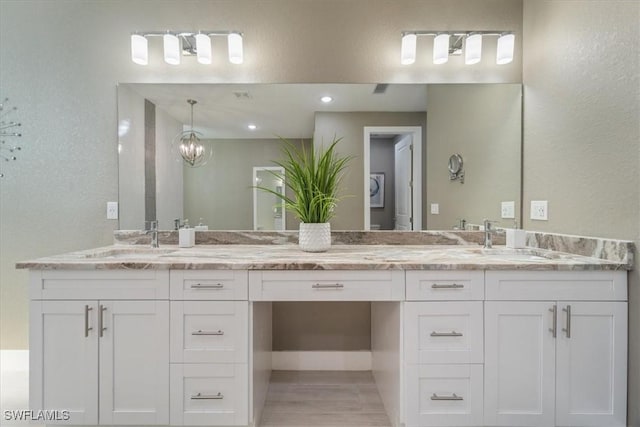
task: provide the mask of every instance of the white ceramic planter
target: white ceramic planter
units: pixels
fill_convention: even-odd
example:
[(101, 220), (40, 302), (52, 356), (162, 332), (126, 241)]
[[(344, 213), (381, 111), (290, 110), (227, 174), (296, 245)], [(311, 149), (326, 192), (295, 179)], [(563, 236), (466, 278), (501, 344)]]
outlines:
[(299, 230), (299, 246), (301, 250), (308, 252), (324, 252), (330, 249), (331, 245), (331, 236), (330, 223), (300, 223)]

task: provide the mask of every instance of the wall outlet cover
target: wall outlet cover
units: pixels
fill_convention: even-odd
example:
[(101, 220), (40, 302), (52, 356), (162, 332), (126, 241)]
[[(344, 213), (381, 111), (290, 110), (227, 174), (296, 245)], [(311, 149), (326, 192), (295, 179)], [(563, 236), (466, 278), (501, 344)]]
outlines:
[(435, 215), (439, 214), (439, 204), (437, 203), (431, 203), (430, 208), (430, 213)]
[(506, 219), (515, 219), (515, 201), (505, 201), (501, 202), (501, 218)]
[(533, 220), (537, 220), (548, 221), (548, 201), (535, 201), (531, 200), (530, 219)]
[(107, 202), (107, 219), (111, 219), (116, 220), (118, 219), (118, 202)]

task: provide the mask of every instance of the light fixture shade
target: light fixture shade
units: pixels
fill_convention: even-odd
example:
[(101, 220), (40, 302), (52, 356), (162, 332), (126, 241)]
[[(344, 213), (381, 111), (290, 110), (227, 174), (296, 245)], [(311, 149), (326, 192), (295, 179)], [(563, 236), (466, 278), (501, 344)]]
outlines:
[(180, 65), (180, 41), (177, 35), (169, 34), (164, 34), (163, 36), (164, 58), (165, 62), (172, 65)]
[(131, 37), (131, 53), (132, 61), (137, 64), (142, 65), (148, 65), (148, 40), (144, 36), (137, 34), (132, 34)]
[(473, 33), (466, 37), (465, 46), (465, 64), (469, 65), (478, 63), (481, 59), (482, 45), (482, 34)]
[(242, 35), (238, 33), (230, 33), (228, 36), (228, 47), (229, 61), (234, 64), (243, 64), (243, 42)]
[(449, 53), (449, 44), (450, 34), (439, 34), (434, 38), (433, 55), (433, 60), (434, 64), (443, 64), (448, 61)]
[(515, 34), (504, 34), (498, 38), (497, 45), (497, 53), (496, 62), (498, 65), (502, 65), (510, 63), (513, 61), (514, 54), (515, 40)]
[(416, 50), (417, 34), (406, 34), (402, 37), (401, 52), (401, 64), (406, 65), (413, 64), (416, 59)]
[(194, 36), (196, 41), (197, 61), (202, 64), (212, 64), (212, 55), (211, 40), (208, 35), (199, 33)]

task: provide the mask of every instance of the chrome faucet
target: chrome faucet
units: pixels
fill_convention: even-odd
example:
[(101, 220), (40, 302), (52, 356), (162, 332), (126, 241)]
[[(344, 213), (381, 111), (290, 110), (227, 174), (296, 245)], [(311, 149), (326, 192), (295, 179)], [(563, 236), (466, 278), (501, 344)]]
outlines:
[(484, 224), (484, 248), (488, 249), (492, 248), (492, 234), (496, 233), (496, 231), (493, 227), (493, 224), (497, 222), (495, 221), (491, 221), (487, 219), (484, 219), (483, 226)]
[(154, 221), (149, 221), (150, 227), (150, 229), (145, 231), (145, 234), (151, 234), (151, 247), (153, 248), (157, 248), (159, 247), (158, 236), (158, 221), (156, 220), (152, 220)]

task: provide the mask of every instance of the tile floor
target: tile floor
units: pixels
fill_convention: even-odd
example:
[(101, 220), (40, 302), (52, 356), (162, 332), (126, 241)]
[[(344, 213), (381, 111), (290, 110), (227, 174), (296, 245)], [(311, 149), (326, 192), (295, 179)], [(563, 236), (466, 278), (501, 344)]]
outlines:
[(24, 410), (29, 409), (28, 398), (28, 383), (29, 379), (28, 370), (28, 351), (10, 351), (4, 350), (0, 352), (0, 426), (6, 427), (13, 426), (20, 426), (24, 427), (28, 426), (28, 422), (8, 421), (5, 420), (4, 411), (9, 410)]

